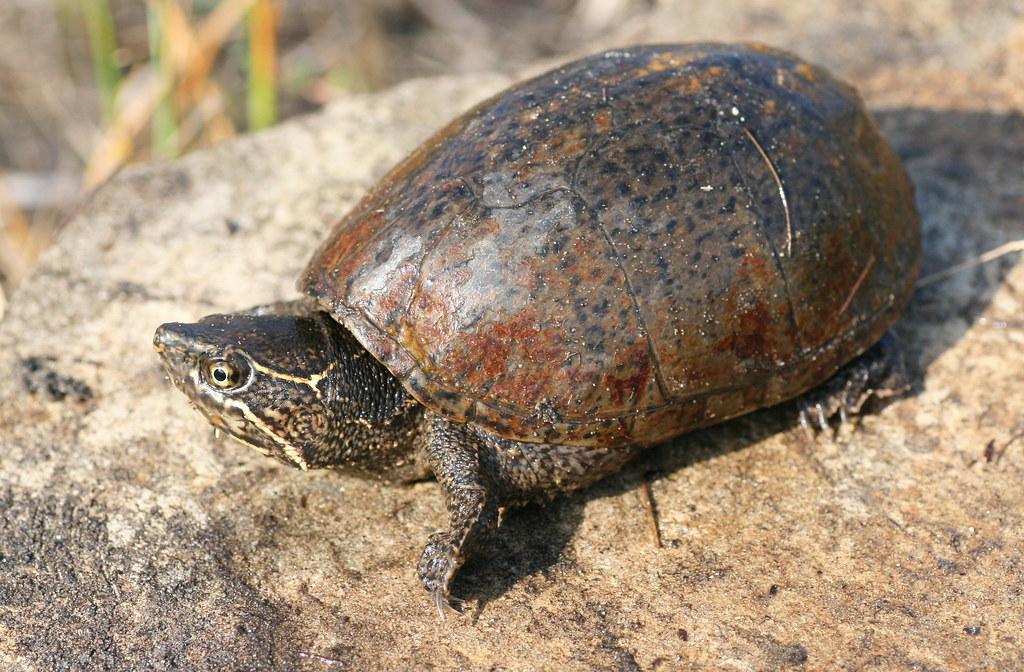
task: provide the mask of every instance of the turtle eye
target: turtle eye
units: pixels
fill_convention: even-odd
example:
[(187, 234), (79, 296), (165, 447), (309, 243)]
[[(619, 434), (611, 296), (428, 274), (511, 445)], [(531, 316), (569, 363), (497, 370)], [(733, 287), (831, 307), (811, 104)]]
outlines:
[(226, 390), (235, 388), (239, 386), (244, 382), (243, 369), (242, 363), (230, 362), (224, 359), (214, 359), (207, 363), (204, 371), (206, 380), (210, 384), (215, 387)]

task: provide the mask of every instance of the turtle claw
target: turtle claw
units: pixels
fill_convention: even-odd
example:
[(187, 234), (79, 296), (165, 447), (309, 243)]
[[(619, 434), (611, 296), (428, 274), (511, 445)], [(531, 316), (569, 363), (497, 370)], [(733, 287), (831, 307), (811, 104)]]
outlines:
[(822, 385), (806, 394), (799, 402), (799, 422), (806, 435), (812, 439), (820, 433), (828, 433), (831, 429), (830, 420), (838, 415), (840, 427), (848, 425), (852, 417), (860, 414), (865, 404), (872, 398), (885, 399), (905, 392), (909, 387), (902, 357), (893, 338), (888, 334), (859, 358), (848, 364)]
[(433, 592), (435, 606), (440, 620), (445, 620), (446, 616), (445, 614), (446, 608), (452, 608), (443, 590), (435, 589)]
[(810, 424), (809, 414), (807, 406), (804, 400), (801, 400), (799, 413), (798, 415), (800, 424), (805, 434), (809, 439), (813, 439), (815, 437), (815, 433)]
[(453, 597), (444, 591), (438, 589), (433, 591), (433, 600), (439, 617), (442, 621), (446, 620), (446, 612), (452, 612), (461, 616), (466, 603), (462, 599)]
[(800, 401), (799, 422), (807, 437), (813, 439), (820, 433), (827, 433), (831, 428), (829, 424), (829, 419), (832, 415), (826, 409), (826, 405), (812, 397), (809, 396)]
[(439, 617), (444, 621), (446, 610), (462, 613), (458, 610), (465, 602), (451, 596), (449, 590), (450, 584), (455, 574), (463, 562), (461, 555), (455, 548), (448, 533), (438, 531), (430, 537), (425, 547), (418, 568), (419, 576), (426, 590), (432, 594)]
[(817, 428), (823, 433), (827, 432), (830, 428), (826, 414), (822, 404), (818, 403), (814, 405), (815, 415), (814, 416), (817, 421)]

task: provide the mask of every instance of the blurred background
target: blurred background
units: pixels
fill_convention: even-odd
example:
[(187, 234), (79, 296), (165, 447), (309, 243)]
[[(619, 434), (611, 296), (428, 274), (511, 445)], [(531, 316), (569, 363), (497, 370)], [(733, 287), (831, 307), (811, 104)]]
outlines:
[(385, 88), (407, 78), (471, 71), (511, 70), (541, 57), (569, 52), (655, 7), (655, 0), (147, 0), (0, 0), (0, 317), (8, 297), (67, 220), (81, 195), (100, 186), (125, 164), (172, 158), (319, 108), (336, 96)]

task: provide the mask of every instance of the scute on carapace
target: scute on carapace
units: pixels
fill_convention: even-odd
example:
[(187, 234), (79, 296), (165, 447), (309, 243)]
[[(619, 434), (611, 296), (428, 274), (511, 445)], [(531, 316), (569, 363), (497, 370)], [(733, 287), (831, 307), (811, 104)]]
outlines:
[(821, 382), (876, 341), (893, 322), (912, 292), (919, 262), (919, 228), (910, 181), (853, 90), (824, 71), (783, 52), (755, 46), (699, 44), (631, 48), (586, 58), (509, 89), (461, 116), (392, 170), (336, 228), (313, 258), (300, 281), (300, 290), (315, 296), (425, 405), (453, 419), (476, 422), (507, 438), (573, 445), (647, 444), (796, 396)]

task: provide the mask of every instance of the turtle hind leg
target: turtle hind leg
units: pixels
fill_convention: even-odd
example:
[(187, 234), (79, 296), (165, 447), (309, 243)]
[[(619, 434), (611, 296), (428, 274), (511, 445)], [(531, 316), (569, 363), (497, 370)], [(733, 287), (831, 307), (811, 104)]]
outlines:
[(809, 436), (830, 430), (830, 420), (838, 416), (841, 424), (848, 424), (851, 416), (860, 414), (866, 403), (873, 399), (886, 399), (902, 394), (910, 388), (909, 380), (901, 347), (894, 336), (887, 332), (879, 341), (860, 356), (844, 366), (825, 383), (807, 393), (799, 401), (799, 422)]

